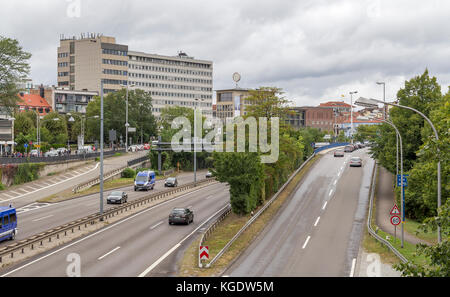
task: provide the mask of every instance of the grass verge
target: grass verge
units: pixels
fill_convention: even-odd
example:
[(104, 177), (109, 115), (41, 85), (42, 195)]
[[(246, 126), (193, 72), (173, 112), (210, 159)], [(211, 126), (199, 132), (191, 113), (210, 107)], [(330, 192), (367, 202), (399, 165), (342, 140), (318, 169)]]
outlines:
[[(251, 243), (271, 220), (291, 194), (296, 188), (303, 177), (322, 155), (316, 155), (292, 180), (285, 189), (266, 211), (260, 215), (230, 247), (212, 267), (208, 268), (198, 268), (198, 248), (200, 237), (194, 240), (190, 246), (186, 250), (183, 256), (178, 263), (178, 276), (219, 276)], [(239, 216), (235, 214), (230, 214), (214, 231), (203, 244), (209, 247), (210, 255), (211, 260), (231, 239), (245, 224), (250, 219), (250, 215), (246, 216)]]
[[(422, 255), (416, 255), (416, 246), (408, 242), (404, 241), (404, 247), (401, 249), (400, 228), (397, 228), (397, 237), (396, 239), (391, 235), (383, 231), (377, 227), (376, 222), (376, 213), (377, 187), (375, 186), (375, 189), (373, 203), (373, 210), (372, 214), (371, 223), (372, 229), (377, 230), (378, 228), (377, 234), (384, 239), (388, 241), (407, 259), (416, 263), (421, 264), (427, 264), (427, 259)], [(364, 228), (363, 248), (366, 252), (379, 254), (383, 262), (393, 265), (401, 262), (399, 258), (386, 246), (382, 243), (377, 240), (368, 233), (367, 228)], [(379, 175), (377, 175), (375, 185), (378, 184)], [(389, 238), (388, 240), (387, 235)]]

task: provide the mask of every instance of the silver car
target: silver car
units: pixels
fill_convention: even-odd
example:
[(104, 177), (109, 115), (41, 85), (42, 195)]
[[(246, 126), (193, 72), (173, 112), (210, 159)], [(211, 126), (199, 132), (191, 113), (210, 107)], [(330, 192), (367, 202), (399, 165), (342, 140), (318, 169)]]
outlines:
[(350, 160), (349, 166), (352, 167), (361, 167), (362, 165), (362, 159), (359, 157), (352, 157)]

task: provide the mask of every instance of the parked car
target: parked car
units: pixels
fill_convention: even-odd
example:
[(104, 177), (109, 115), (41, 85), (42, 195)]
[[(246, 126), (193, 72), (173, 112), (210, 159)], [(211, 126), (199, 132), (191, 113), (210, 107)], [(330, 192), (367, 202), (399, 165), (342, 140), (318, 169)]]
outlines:
[(107, 204), (118, 203), (120, 204), (125, 203), (127, 202), (128, 196), (126, 192), (122, 191), (112, 191), (107, 198)]
[(174, 187), (178, 186), (178, 182), (176, 177), (169, 177), (165, 182), (165, 187)]
[(212, 172), (208, 171), (206, 174), (206, 178), (212, 178), (213, 176)]
[(33, 157), (38, 157), (39, 155), (38, 150), (35, 149), (30, 151), (30, 156)]
[(59, 155), (63, 155), (67, 153), (68, 151), (66, 148), (62, 147), (63, 148), (59, 148), (55, 151), (57, 151)]
[(350, 160), (349, 166), (352, 167), (361, 167), (362, 165), (362, 159), (359, 157), (352, 157)]
[(49, 150), (51, 151), (47, 151), (44, 155), (46, 157), (55, 157), (59, 156), (58, 151), (54, 150)]
[(156, 175), (154, 171), (142, 171), (137, 173), (134, 184), (134, 191), (140, 190), (143, 189), (147, 191), (150, 189), (153, 190), (155, 185)]
[(344, 157), (344, 150), (340, 149), (336, 150), (334, 152), (334, 157)]
[(194, 212), (187, 208), (174, 208), (169, 215), (169, 225), (179, 223), (189, 224), (194, 222)]

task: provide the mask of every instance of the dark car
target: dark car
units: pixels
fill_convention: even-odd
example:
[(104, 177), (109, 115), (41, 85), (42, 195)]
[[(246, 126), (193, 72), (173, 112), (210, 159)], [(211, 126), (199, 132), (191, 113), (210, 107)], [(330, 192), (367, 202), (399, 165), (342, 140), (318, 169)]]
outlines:
[(175, 177), (172, 177), (168, 178), (165, 182), (165, 187), (174, 187), (178, 186), (178, 182), (176, 178)]
[(171, 212), (169, 216), (169, 223), (170, 225), (179, 223), (188, 224), (193, 223), (194, 221), (194, 213), (188, 208), (174, 208)]
[(344, 151), (340, 149), (339, 150), (335, 150), (334, 153), (334, 157), (344, 157)]
[(118, 203), (119, 204), (126, 203), (128, 198), (128, 196), (126, 192), (122, 191), (114, 191), (110, 193), (110, 194), (107, 198), (107, 204), (114, 204)]
[(362, 165), (362, 159), (359, 157), (352, 157), (350, 160), (349, 166), (352, 167), (361, 167)]

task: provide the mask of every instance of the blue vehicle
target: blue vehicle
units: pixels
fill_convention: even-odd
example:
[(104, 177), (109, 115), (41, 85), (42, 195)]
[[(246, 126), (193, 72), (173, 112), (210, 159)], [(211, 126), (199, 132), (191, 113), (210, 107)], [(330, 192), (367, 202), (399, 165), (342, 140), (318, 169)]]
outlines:
[(1, 225), (0, 230), (0, 241), (9, 240), (14, 240), (17, 234), (17, 217), (15, 208), (9, 207), (0, 207), (0, 221)]
[(155, 185), (156, 175), (154, 171), (141, 171), (143, 172), (138, 172), (134, 183), (134, 191), (140, 190), (143, 189), (147, 191), (151, 188), (153, 190)]

